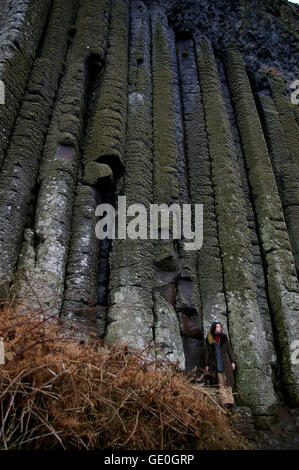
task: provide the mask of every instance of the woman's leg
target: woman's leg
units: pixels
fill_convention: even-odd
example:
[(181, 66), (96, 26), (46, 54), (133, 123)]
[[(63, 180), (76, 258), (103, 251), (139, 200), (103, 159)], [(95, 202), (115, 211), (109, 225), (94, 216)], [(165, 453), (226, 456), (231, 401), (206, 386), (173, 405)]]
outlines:
[(226, 396), (226, 403), (233, 404), (234, 404), (234, 398), (232, 392), (232, 387), (227, 385), (226, 381), (226, 377), (225, 373), (223, 373), (224, 387), (225, 394)]
[(217, 372), (218, 385), (219, 389), (219, 393), (221, 402), (224, 406), (225, 403), (229, 403), (226, 400), (226, 394), (224, 384), (224, 380), (223, 373)]
[(228, 386), (227, 387), (225, 373), (223, 373), (217, 372), (219, 391), (221, 402), (223, 405), (228, 403), (229, 404), (234, 404), (234, 399), (232, 393), (232, 387)]

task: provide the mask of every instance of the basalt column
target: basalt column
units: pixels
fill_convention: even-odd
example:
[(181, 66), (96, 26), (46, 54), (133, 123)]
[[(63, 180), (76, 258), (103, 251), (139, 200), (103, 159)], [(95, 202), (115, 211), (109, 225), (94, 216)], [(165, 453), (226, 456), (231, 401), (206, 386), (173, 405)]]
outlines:
[(177, 49), (180, 77), (184, 122), (187, 169), (190, 192), (190, 199), (193, 204), (203, 204), (203, 244), (200, 250), (195, 253), (198, 259), (198, 275), (200, 294), (203, 335), (205, 339), (213, 321), (221, 321), (227, 333), (227, 311), (224, 292), (223, 276), (219, 245), (213, 185), (211, 177), (211, 167), (209, 158), (207, 137), (199, 84), (196, 59), (193, 40), (190, 38), (178, 37), (177, 44)]
[(291, 165), (291, 175), (287, 178), (288, 182), (284, 179), (284, 191), (286, 199), (284, 197), (283, 207), (289, 236), (298, 276), (299, 270), (299, 239), (298, 235), (299, 225), (298, 187), (299, 181), (298, 175), (299, 169), (299, 130), (289, 97), (284, 96), (285, 92), (285, 88), (282, 81), (275, 77), (270, 77), (269, 82), (275, 108), (278, 114), (281, 127), (281, 133), (283, 133), (283, 154), (282, 165)]
[[(177, 284), (176, 301), (175, 307), (180, 319), (181, 331), (184, 348), (186, 365), (187, 370), (196, 368), (201, 369), (204, 365), (204, 358), (201, 298), (198, 279), (198, 250), (194, 250), (190, 251), (186, 250), (185, 241), (182, 233), (182, 240), (178, 240), (178, 250), (180, 274)], [(194, 87), (189, 87), (191, 78), (197, 77), (197, 73), (196, 64), (194, 60), (194, 54), (189, 63), (195, 64), (195, 69), (190, 68), (186, 71), (185, 54), (185, 44), (187, 41), (188, 49), (193, 47), (191, 39), (186, 40), (176, 37), (174, 42), (176, 59), (178, 67), (177, 79), (177, 83), (175, 87), (176, 104), (177, 112), (177, 133), (180, 138), (178, 142), (178, 163), (179, 195), (180, 207), (183, 208), (183, 204), (191, 204), (189, 178), (190, 178), (187, 159), (188, 142), (190, 137), (188, 134), (187, 129), (188, 115), (186, 108), (194, 99)], [(201, 227), (196, 227), (199, 236)], [(192, 209), (196, 207), (193, 204)]]
[[(0, 106), (0, 166), (2, 163), (5, 153), (19, 108), (22, 97), (34, 63), (35, 58), (44, 28), (47, 24), (47, 20), (51, 4), (51, 0), (22, 0), (15, 2), (7, 2), (1, 11), (2, 22), (0, 30), (0, 80), (5, 84), (5, 104)], [(65, 21), (68, 21), (66, 16)]]
[[(160, 205), (164, 204), (168, 206), (179, 203), (178, 175), (178, 157), (176, 127), (176, 111), (174, 95), (174, 85), (175, 81), (173, 68), (177, 64), (173, 64), (167, 18), (161, 11), (154, 10), (152, 16), (152, 72), (153, 94), (153, 152), (154, 157), (153, 174), (153, 185), (154, 203)], [(172, 240), (172, 233), (170, 229), (170, 239), (160, 239), (155, 242), (155, 275), (154, 308), (155, 319), (154, 336), (158, 358), (160, 355), (159, 350), (168, 358), (172, 360), (178, 360), (181, 367), (184, 367), (185, 361), (177, 314), (174, 307), (175, 299), (175, 286), (178, 278), (179, 270), (176, 240)], [(160, 235), (165, 227), (161, 216), (159, 224)]]
[(259, 240), (255, 214), (251, 199), (251, 194), (245, 160), (242, 149), (240, 137), (238, 130), (237, 119), (233, 107), (232, 99), (228, 84), (228, 79), (222, 62), (218, 56), (217, 61), (219, 76), (221, 83), (222, 92), (226, 109), (229, 119), (239, 169), (241, 186), (244, 196), (246, 211), (247, 224), (250, 232), (250, 239), (251, 243), (249, 247), (252, 254), (252, 267), (253, 279), (257, 289), (257, 300), (266, 336), (267, 344), (269, 355), (269, 362), (273, 371), (272, 378), (279, 389), (278, 372), (279, 374), (277, 359), (274, 342), (274, 335), (270, 307), (268, 302), (266, 281), (265, 277), (262, 254)]
[(97, 327), (100, 338), (105, 336), (107, 304), (107, 292), (102, 292), (108, 288), (108, 263), (110, 240), (98, 240), (95, 229), (97, 221), (96, 212), (97, 205), (101, 203), (115, 203), (115, 186), (124, 164), (127, 94), (127, 53), (128, 15), (126, 3), (122, 1), (116, 1), (112, 9), (108, 37), (108, 46), (105, 63), (101, 65), (101, 59), (98, 55), (91, 56), (89, 67), (94, 76), (93, 90), (89, 90), (89, 109), (87, 133), (84, 145), (83, 162), (79, 176), (72, 227), (72, 236), (67, 267), (66, 286), (64, 295), (63, 312), (69, 319), (75, 317), (87, 326)]
[(287, 138), (281, 123), (280, 117), (272, 98), (261, 94), (258, 98), (264, 132), (273, 169), (281, 201), (290, 241), (298, 274), (299, 248), (299, 239), (298, 235), (299, 227), (299, 167), (291, 158), (287, 142)]
[[(201, 299), (198, 278), (198, 250), (186, 250), (185, 242), (189, 242), (182, 235), (182, 239), (178, 243), (178, 248), (180, 275), (177, 283), (176, 302), (175, 308), (179, 316), (187, 370), (196, 368), (201, 369), (204, 365), (203, 337)], [(196, 125), (190, 114), (190, 110), (193, 104), (196, 99), (195, 95), (196, 83), (190, 86), (192, 80), (197, 79), (197, 72), (192, 39), (177, 35), (175, 38), (175, 51), (178, 68), (177, 79), (177, 91), (175, 91), (179, 98), (176, 128), (181, 130), (182, 136), (178, 144), (178, 165), (179, 193), (180, 207), (183, 208), (183, 204), (191, 204), (190, 189), (190, 177), (188, 165), (190, 154), (190, 142), (192, 139), (189, 130)], [(191, 152), (193, 157), (198, 158), (199, 152), (195, 146)], [(201, 227), (196, 227), (199, 237)], [(186, 57), (190, 58), (186, 64)], [(192, 211), (196, 207), (192, 205)]]
[(30, 77), (17, 120), (14, 127), (1, 170), (0, 177), (0, 249), (2, 253), (0, 264), (1, 285), (5, 282), (9, 283), (12, 279), (19, 255), (25, 227), (25, 238), (32, 238), (32, 229), (34, 210), (36, 202), (36, 178), (44, 144), (44, 136), (46, 135), (53, 110), (54, 102), (60, 78), (64, 68), (64, 61), (68, 45), (71, 40), (71, 29), (77, 9), (77, 0), (66, 3), (56, 0), (53, 4), (46, 31)]
[(125, 68), (127, 85), (124, 89), (129, 93), (124, 96), (126, 100), (127, 114), (126, 153), (123, 153), (123, 162), (125, 167), (121, 189), (116, 195), (123, 199), (116, 199), (117, 205), (116, 239), (112, 243), (110, 259), (109, 300), (109, 308), (107, 314), (107, 326), (105, 340), (111, 343), (125, 342), (131, 346), (143, 348), (153, 340), (152, 329), (153, 325), (152, 306), (152, 297), (151, 246), (148, 240), (131, 239), (127, 233), (127, 229), (135, 213), (128, 214), (128, 219), (126, 220), (127, 205), (140, 203), (147, 207), (151, 201), (152, 157), (151, 101), (150, 44), (149, 21), (147, 11), (142, 2), (134, 2), (127, 13), (126, 18), (126, 28), (131, 30), (126, 39), (127, 46), (124, 61), (118, 65)]
[(278, 113), (280, 118), (281, 124), (285, 134), (286, 143), (290, 156), (291, 160), (299, 167), (299, 148), (298, 144), (299, 134), (299, 130), (294, 113), (293, 114), (292, 104), (289, 96), (285, 96), (285, 87), (283, 81), (274, 75), (270, 75), (269, 79), (269, 83), (271, 91), (272, 96)]
[[(73, 212), (73, 207), (81, 153), (84, 136), (84, 118), (86, 114), (86, 106), (89, 93), (90, 78), (88, 74), (88, 63), (91, 56), (96, 55), (102, 62), (105, 56), (108, 28), (108, 1), (99, 1), (81, 2), (75, 27), (76, 33), (66, 63), (66, 71), (60, 86), (40, 165), (38, 179), (39, 187), (34, 225), (34, 230), (24, 243), (19, 266), (21, 279), (17, 286), (19, 296), (30, 301), (31, 306), (42, 307), (45, 312), (53, 314), (59, 312), (63, 296), (65, 272), (71, 235), (71, 227)], [(37, 294), (42, 292), (42, 296)]]
[(298, 328), (299, 288), (294, 261), (280, 199), (265, 140), (241, 54), (233, 49), (229, 54), (228, 75), (239, 127), (250, 183), (252, 190), (254, 208), (256, 215), (262, 250), (266, 265), (267, 283), (274, 324), (276, 333), (282, 380), (286, 397), (293, 404), (298, 403), (298, 383), (299, 365), (292, 358), (293, 345), (298, 337)]
[(236, 151), (230, 127), (230, 123), (221, 90), (221, 86), (212, 47), (207, 40), (201, 40), (197, 50), (200, 85), (202, 90), (211, 163), (211, 173), (215, 194), (219, 238), (224, 274), (225, 295), (228, 309), (228, 326), (229, 334), (238, 363), (236, 379), (238, 394), (243, 404), (249, 405), (255, 415), (262, 415), (270, 413), (276, 402), (271, 376), (266, 338), (257, 300), (257, 288), (254, 280), (253, 265), (253, 258), (250, 248), (251, 243), (246, 214), (246, 204), (243, 192), (239, 168), (236, 156)]

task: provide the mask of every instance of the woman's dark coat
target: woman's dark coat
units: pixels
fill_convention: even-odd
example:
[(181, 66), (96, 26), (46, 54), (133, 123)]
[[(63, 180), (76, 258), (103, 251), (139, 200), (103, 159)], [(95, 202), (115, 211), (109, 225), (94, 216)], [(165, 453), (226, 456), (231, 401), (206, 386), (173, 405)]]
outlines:
[[(220, 342), (222, 358), (224, 367), (224, 371), (226, 375), (226, 381), (228, 386), (233, 386), (234, 382), (233, 371), (231, 364), (233, 362), (235, 362), (230, 343), (227, 336), (223, 332), (220, 337)], [(218, 384), (217, 375), (217, 366), (215, 348), (213, 341), (213, 337), (211, 333), (209, 333), (206, 339), (205, 344), (205, 366), (209, 366), (209, 371), (211, 378), (211, 384)]]

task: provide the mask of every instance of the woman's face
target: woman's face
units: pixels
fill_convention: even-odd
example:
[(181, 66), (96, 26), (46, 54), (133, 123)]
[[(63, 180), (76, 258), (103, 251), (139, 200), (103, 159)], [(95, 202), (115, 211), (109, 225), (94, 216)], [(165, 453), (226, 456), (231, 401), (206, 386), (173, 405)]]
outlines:
[(218, 322), (216, 325), (215, 332), (217, 333), (221, 333), (222, 332), (222, 328), (220, 324)]

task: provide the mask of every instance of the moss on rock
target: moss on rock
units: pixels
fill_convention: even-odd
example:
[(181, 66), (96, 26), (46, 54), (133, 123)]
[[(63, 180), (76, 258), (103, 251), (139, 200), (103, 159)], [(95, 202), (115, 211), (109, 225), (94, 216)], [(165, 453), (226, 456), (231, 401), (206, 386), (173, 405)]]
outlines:
[(261, 125), (242, 58), (241, 54), (235, 50), (230, 50), (229, 57), (228, 76), (236, 113), (253, 196), (253, 202), (256, 216), (263, 254), (266, 264), (267, 283), (275, 328), (279, 349), (278, 353), (282, 371), (282, 378), (288, 400), (292, 403), (296, 403), (298, 399), (298, 366), (291, 361), (291, 344), (298, 336), (298, 327), (294, 319), (298, 313), (299, 305), (299, 289), (292, 252), (282, 209), (281, 203)]
[(211, 173), (215, 194), (216, 211), (219, 237), (224, 274), (225, 293), (228, 307), (228, 321), (229, 333), (237, 360), (237, 390), (242, 402), (251, 407), (254, 414), (263, 414), (269, 412), (276, 403), (271, 376), (266, 339), (257, 301), (257, 292), (253, 277), (253, 259), (249, 248), (251, 244), (249, 230), (247, 224), (245, 199), (241, 187), (241, 183), (235, 148), (228, 117), (224, 102), (212, 47), (208, 41), (203, 39), (200, 43), (198, 50), (198, 63), (200, 83), (202, 88), (203, 102), (205, 113), (211, 163)]

